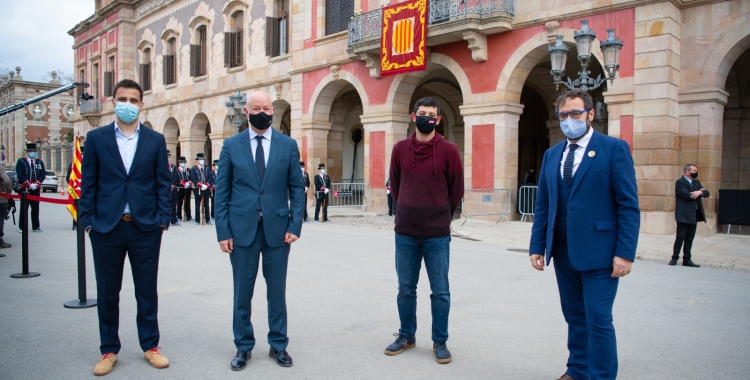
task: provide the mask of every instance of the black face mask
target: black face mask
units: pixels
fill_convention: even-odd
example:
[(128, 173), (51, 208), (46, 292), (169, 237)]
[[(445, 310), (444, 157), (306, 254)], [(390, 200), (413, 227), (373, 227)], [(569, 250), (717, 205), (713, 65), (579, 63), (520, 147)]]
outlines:
[(264, 112), (260, 112), (256, 114), (249, 114), (249, 123), (254, 127), (260, 130), (264, 130), (269, 128), (272, 123), (272, 117), (274, 116), (268, 114)]
[(698, 172), (694, 172), (696, 173), (690, 173), (690, 177), (694, 179), (696, 179), (698, 176)]
[(424, 134), (429, 134), (435, 130), (437, 123), (437, 119), (432, 117), (426, 116), (416, 116), (416, 126), (419, 131)]

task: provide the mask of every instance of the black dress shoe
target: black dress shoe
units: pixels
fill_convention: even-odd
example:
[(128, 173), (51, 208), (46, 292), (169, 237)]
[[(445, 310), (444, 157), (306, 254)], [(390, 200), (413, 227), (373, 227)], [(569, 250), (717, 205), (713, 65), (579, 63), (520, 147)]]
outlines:
[(291, 367), (293, 364), (291, 357), (286, 350), (276, 351), (272, 348), (270, 348), (269, 357), (276, 359), (277, 364), (283, 367)]
[(683, 260), (683, 266), (692, 267), (696, 268), (700, 267), (700, 265), (693, 263), (692, 260)]
[(242, 370), (246, 367), (247, 361), (251, 356), (251, 353), (248, 351), (238, 350), (236, 355), (231, 362), (231, 369), (234, 371), (238, 371)]
[(669, 263), (670, 266), (673, 266), (677, 264), (678, 259), (671, 259), (671, 261)]

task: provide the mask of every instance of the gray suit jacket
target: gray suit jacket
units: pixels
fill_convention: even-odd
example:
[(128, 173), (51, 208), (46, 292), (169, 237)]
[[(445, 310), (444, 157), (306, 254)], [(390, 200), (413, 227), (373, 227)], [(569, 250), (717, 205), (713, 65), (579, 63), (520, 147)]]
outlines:
[(297, 236), (301, 234), (303, 212), (305, 205), (304, 185), (299, 178), (299, 152), (296, 141), (274, 129), (271, 139), (271, 147), (263, 181), (259, 177), (250, 145), (249, 132), (246, 130), (224, 141), (216, 181), (215, 204), (215, 222), (218, 242), (232, 238), (235, 246), (250, 246), (255, 238), (261, 211), (263, 216), (263, 225), (266, 243), (272, 247), (279, 247), (284, 245), (285, 232), (289, 232)]

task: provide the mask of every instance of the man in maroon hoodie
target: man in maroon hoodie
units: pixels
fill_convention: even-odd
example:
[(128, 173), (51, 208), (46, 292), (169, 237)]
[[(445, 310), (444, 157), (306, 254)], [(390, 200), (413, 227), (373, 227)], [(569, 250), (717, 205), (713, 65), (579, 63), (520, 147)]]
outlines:
[(433, 98), (425, 97), (416, 102), (411, 116), (418, 129), (408, 139), (398, 142), (393, 149), (390, 167), (391, 196), (398, 209), (395, 219), (396, 267), (399, 286), (397, 302), (401, 324), (396, 341), (385, 349), (386, 355), (396, 355), (415, 346), (417, 293), (416, 289), (423, 258), (431, 288), (432, 331), (433, 349), (438, 363), (449, 363), (452, 359), (446, 345), (448, 337), (448, 318), (450, 307), (450, 297), (448, 276), (450, 251), (450, 223), (464, 193), (464, 174), (460, 155), (455, 145), (449, 142), (434, 130), (441, 120), (439, 105)]

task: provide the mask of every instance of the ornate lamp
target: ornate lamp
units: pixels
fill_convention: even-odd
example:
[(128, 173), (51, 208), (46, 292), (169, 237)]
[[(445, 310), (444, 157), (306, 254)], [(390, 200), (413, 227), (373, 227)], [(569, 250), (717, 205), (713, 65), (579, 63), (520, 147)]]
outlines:
[(603, 53), (605, 66), (610, 83), (613, 83), (616, 73), (619, 69), (619, 59), (621, 50), (624, 44), (620, 39), (615, 36), (615, 29), (610, 27), (607, 31), (607, 41), (600, 41), (600, 46)]
[(243, 113), (244, 108), (247, 103), (246, 94), (240, 93), (240, 90), (236, 90), (236, 94), (228, 96), (230, 100), (225, 103), (227, 110), (227, 115), (230, 121), (238, 129), (248, 120), (244, 112)]

